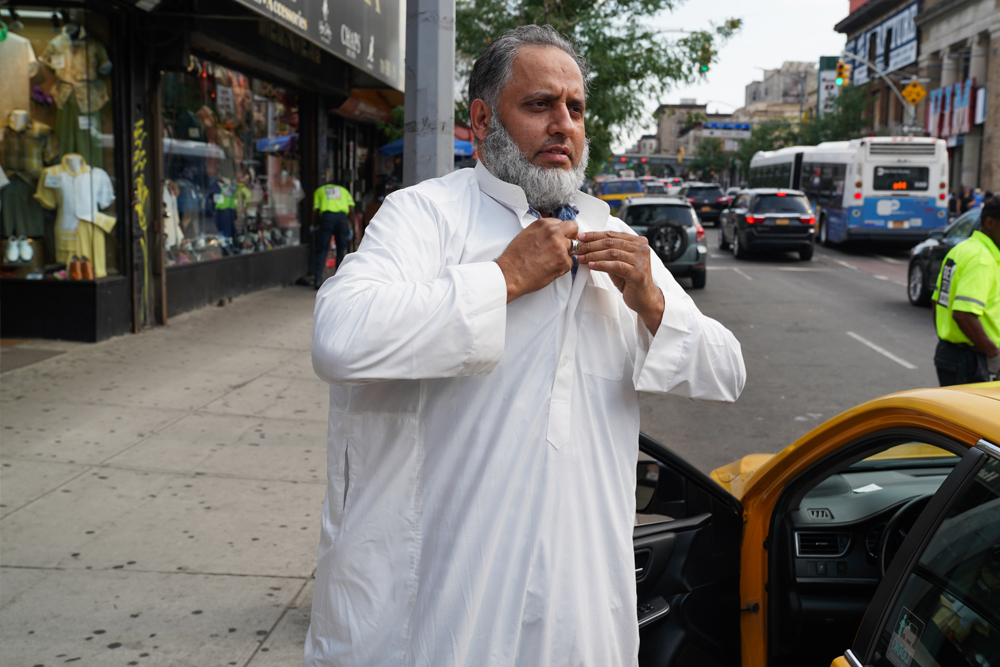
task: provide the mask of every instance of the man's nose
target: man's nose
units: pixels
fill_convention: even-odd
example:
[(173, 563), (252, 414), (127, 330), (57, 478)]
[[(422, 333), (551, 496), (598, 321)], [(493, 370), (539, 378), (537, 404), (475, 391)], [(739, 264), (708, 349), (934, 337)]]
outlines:
[(567, 106), (563, 104), (553, 106), (552, 115), (550, 119), (549, 130), (549, 135), (559, 135), (568, 136), (572, 134), (575, 128), (571, 115)]

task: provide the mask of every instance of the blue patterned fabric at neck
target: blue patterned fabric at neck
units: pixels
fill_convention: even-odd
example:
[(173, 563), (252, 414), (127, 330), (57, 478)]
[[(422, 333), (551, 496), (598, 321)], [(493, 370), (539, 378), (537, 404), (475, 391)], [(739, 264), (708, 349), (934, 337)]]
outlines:
[[(566, 204), (555, 211), (555, 217), (562, 221), (575, 220), (579, 213), (579, 209), (571, 204)], [(572, 258), (572, 266), (571, 270), (572, 278), (575, 281), (578, 265), (578, 261), (575, 255)], [(529, 205), (529, 212), (539, 218), (543, 217), (540, 211)]]

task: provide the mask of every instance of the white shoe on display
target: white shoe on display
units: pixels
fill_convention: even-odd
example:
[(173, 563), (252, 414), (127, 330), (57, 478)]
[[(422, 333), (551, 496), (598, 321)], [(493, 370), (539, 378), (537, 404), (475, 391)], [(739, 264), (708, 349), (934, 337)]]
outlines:
[(8, 263), (14, 263), (19, 261), (20, 253), (19, 243), (15, 236), (9, 236), (8, 242), (5, 253), (5, 258)]
[(18, 243), (19, 247), (19, 254), (22, 262), (30, 262), (33, 258), (33, 247), (29, 238), (21, 236)]

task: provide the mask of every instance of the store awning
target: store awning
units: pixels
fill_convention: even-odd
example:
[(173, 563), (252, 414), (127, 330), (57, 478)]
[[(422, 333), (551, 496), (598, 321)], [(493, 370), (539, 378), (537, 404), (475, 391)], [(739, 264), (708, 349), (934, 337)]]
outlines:
[[(454, 142), (454, 155), (457, 157), (469, 157), (474, 155), (474, 149), (471, 142), (455, 139)], [(401, 138), (387, 144), (378, 149), (386, 156), (394, 156), (403, 153), (404, 139)]]
[(280, 152), (294, 150), (297, 143), (298, 136), (297, 132), (293, 134), (264, 138), (257, 141), (256, 148), (258, 152)]

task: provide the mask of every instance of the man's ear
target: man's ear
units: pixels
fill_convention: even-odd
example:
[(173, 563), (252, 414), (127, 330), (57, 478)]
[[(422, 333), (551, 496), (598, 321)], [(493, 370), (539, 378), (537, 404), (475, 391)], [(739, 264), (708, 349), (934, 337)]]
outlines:
[(481, 99), (475, 99), (470, 106), (470, 124), (473, 132), (479, 141), (483, 141), (486, 137), (492, 116), (492, 111), (486, 103)]

